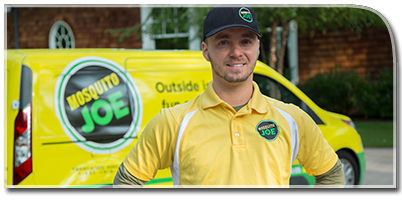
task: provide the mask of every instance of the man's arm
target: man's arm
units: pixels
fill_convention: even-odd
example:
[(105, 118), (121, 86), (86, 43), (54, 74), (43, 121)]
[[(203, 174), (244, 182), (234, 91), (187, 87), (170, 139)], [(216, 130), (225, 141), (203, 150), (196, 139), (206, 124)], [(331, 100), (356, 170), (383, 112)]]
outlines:
[(142, 187), (148, 182), (144, 181), (143, 181), (137, 178), (131, 174), (129, 172), (122, 163), (119, 168), (115, 176), (113, 183), (113, 187), (116, 188), (138, 188)]
[(178, 131), (179, 124), (170, 109), (162, 109), (160, 113), (155, 116), (147, 125), (141, 134), (133, 147), (122, 162), (115, 177), (114, 182), (115, 187), (141, 187), (146, 184), (146, 182), (153, 179), (158, 170), (167, 168), (172, 165), (176, 141), (175, 135)]
[(318, 186), (325, 185), (338, 185), (343, 187), (345, 180), (345, 178), (343, 168), (340, 159), (338, 159), (335, 165), (327, 172), (321, 175), (319, 175), (315, 176), (315, 181), (316, 181), (315, 185), (320, 185)]

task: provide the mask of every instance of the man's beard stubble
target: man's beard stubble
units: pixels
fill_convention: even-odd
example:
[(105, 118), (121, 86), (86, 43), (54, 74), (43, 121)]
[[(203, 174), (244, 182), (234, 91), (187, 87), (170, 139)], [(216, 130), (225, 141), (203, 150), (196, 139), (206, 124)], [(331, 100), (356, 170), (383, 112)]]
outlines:
[(237, 77), (233, 77), (228, 74), (221, 74), (216, 68), (214, 64), (214, 62), (210, 55), (209, 56), (209, 52), (208, 54), (210, 61), (212, 69), (216, 75), (224, 79), (225, 80), (230, 83), (238, 83), (246, 81), (253, 73), (253, 70), (249, 71), (251, 72), (246, 75), (247, 76), (236, 78)]

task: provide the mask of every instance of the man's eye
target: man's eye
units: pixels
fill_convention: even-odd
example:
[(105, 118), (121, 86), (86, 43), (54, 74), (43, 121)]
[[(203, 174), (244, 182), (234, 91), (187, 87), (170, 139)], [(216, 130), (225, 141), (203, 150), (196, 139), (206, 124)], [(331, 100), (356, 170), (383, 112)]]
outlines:
[(226, 41), (223, 41), (219, 42), (219, 45), (226, 45), (228, 43)]
[(251, 44), (251, 41), (249, 40), (244, 40), (243, 43), (246, 44)]

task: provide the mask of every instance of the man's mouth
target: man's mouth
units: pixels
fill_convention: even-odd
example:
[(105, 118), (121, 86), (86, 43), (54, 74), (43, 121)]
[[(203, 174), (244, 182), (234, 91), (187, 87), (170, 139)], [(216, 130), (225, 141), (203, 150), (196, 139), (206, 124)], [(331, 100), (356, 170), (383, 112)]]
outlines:
[(244, 63), (242, 64), (228, 64), (229, 67), (241, 67), (245, 65)]

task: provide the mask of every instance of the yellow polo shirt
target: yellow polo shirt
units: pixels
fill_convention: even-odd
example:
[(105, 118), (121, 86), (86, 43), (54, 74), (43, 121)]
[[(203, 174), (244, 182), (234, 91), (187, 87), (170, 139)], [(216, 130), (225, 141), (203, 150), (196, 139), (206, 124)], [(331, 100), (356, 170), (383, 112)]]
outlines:
[(213, 187), (248, 186), (256, 187), (285, 186), (289, 185), (292, 164), (295, 159), (304, 167), (309, 175), (320, 175), (330, 170), (337, 163), (338, 157), (323, 137), (321, 132), (310, 116), (296, 106), (278, 101), (261, 94), (257, 84), (253, 82), (254, 88), (253, 95), (248, 104), (237, 112), (229, 105), (220, 99), (214, 91), (211, 82), (203, 93), (191, 101), (171, 108), (164, 109), (149, 122), (133, 148), (123, 162), (128, 171), (137, 178), (146, 181), (152, 180), (158, 170), (170, 167), (174, 185), (209, 185)]

